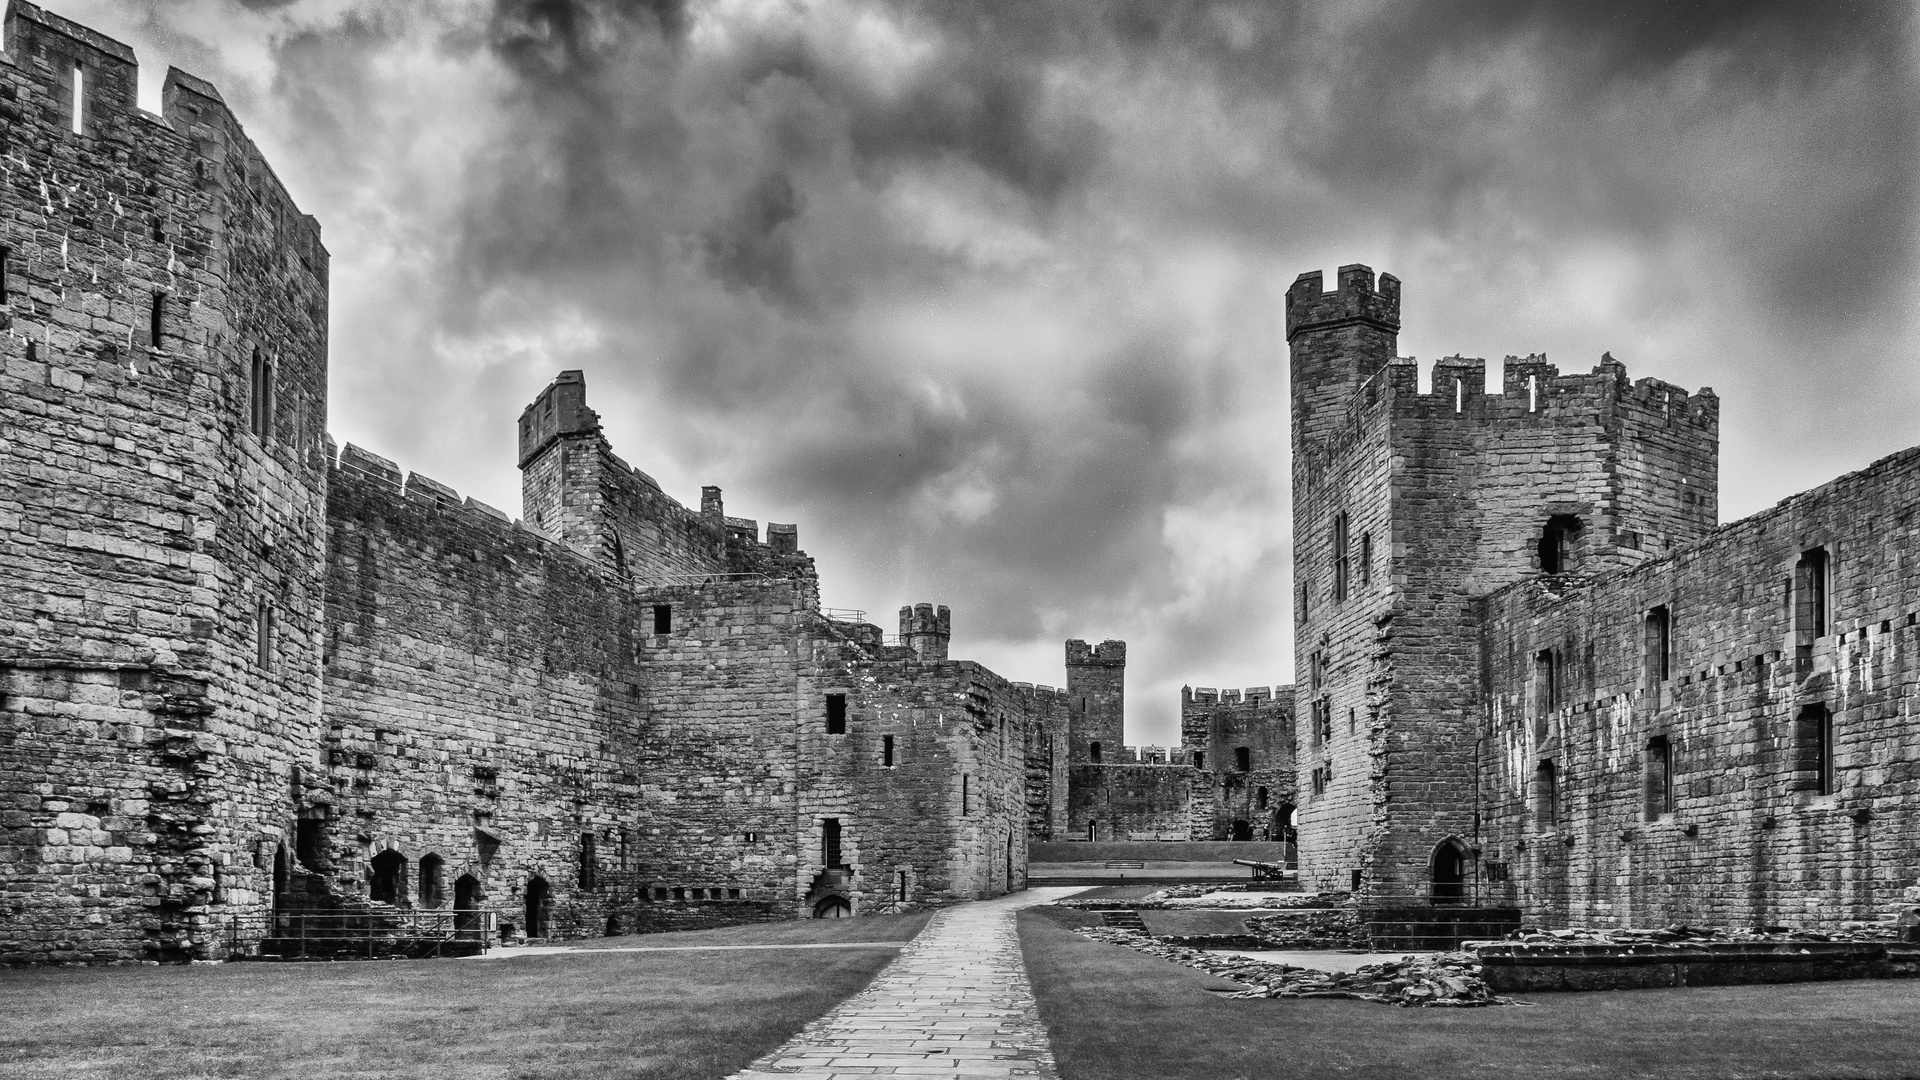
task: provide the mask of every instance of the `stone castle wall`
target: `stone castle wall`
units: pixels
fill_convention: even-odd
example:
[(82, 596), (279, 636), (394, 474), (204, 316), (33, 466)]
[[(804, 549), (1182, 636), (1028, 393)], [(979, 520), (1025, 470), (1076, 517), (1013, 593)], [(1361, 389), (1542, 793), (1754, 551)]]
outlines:
[(1293, 686), (1220, 691), (1210, 688), (1183, 688), (1181, 705), (1183, 762), (1195, 771), (1190, 798), (1189, 838), (1196, 841), (1241, 840), (1286, 841), (1292, 837), (1291, 817), (1297, 803)]
[(126, 46), (18, 0), (8, 6), (5, 53), (0, 55), (0, 355), (0, 634), (0, 955), (31, 960), (196, 958), (220, 954), (229, 920), (260, 915), (270, 902), (272, 850), (292, 822), (285, 793), (288, 765), (314, 752), (309, 720), (318, 708), (325, 458), (326, 255), (315, 223), (297, 211), (211, 86), (170, 70), (160, 117), (136, 108), (136, 61)]
[[(1910, 450), (1796, 497), (1630, 572), (1597, 579), (1522, 582), (1492, 595), (1478, 607), (1489, 694), (1489, 738), (1481, 778), (1487, 815), (1483, 859), (1498, 866), (1488, 890), (1550, 921), (1622, 926), (1691, 923), (1818, 926), (1877, 917), (1920, 875), (1920, 724), (1914, 719), (1920, 700), (1920, 538), (1913, 515), (1920, 502), (1920, 450)], [(1830, 557), (1829, 619), (1823, 635), (1796, 631), (1796, 605), (1807, 598), (1795, 570), (1806, 552), (1819, 548)], [(1657, 679), (1646, 632), (1648, 612), (1661, 606), (1671, 615), (1668, 679)], [(1564, 668), (1558, 701), (1548, 700), (1539, 654), (1550, 649), (1578, 659)], [(1831, 773), (1823, 783), (1819, 728), (1805, 716), (1811, 706), (1832, 714)]]

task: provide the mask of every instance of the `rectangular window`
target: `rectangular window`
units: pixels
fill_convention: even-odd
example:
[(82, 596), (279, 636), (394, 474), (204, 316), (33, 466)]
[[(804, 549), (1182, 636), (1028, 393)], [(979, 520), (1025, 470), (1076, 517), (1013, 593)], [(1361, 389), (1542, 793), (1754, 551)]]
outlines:
[(1645, 650), (1644, 669), (1649, 705), (1654, 708), (1661, 708), (1666, 702), (1665, 682), (1671, 677), (1673, 656), (1672, 637), (1672, 621), (1669, 608), (1663, 605), (1648, 610), (1645, 621)]
[(271, 604), (265, 600), (259, 600), (256, 612), (256, 665), (264, 671), (272, 666), (275, 624), (275, 613)]
[(1236, 747), (1235, 752), (1235, 762), (1237, 770), (1242, 772), (1251, 771), (1251, 749), (1247, 747)]
[(1655, 736), (1648, 741), (1645, 752), (1645, 817), (1648, 822), (1657, 821), (1671, 813), (1674, 805), (1671, 744), (1666, 736)]
[(835, 818), (828, 818), (822, 820), (822, 855), (825, 869), (843, 869), (841, 846), (841, 822)]
[(1359, 583), (1362, 589), (1371, 585), (1371, 566), (1372, 558), (1370, 533), (1363, 533), (1358, 547), (1358, 573)]
[(970, 775), (963, 773), (961, 778), (962, 812), (963, 816), (970, 814)]
[(828, 693), (826, 697), (826, 711), (825, 722), (827, 734), (842, 734), (846, 733), (847, 709), (846, 695), (842, 693)]
[(1826, 636), (1830, 628), (1830, 560), (1826, 548), (1815, 548), (1804, 553), (1796, 565), (1794, 584), (1795, 610), (1795, 631), (1802, 635), (1816, 638)]
[(250, 424), (253, 434), (264, 441), (271, 436), (274, 411), (272, 365), (257, 347), (253, 351), (250, 372)]
[(71, 132), (76, 135), (84, 134), (84, 115), (85, 81), (84, 69), (76, 65), (72, 70), (71, 84), (72, 90), (71, 113)]
[(672, 632), (672, 610), (671, 605), (662, 605), (652, 606), (653, 633), (657, 635), (664, 635)]
[(884, 735), (882, 748), (883, 754), (883, 765), (890, 768), (895, 764), (894, 755), (894, 735)]
[(1195, 751), (1192, 755), (1192, 766), (1197, 770), (1203, 770), (1205, 766), (1205, 753), (1202, 751)]
[(1348, 556), (1348, 515), (1343, 511), (1333, 518), (1332, 533), (1334, 584), (1334, 598), (1336, 602), (1343, 601), (1347, 598), (1349, 565)]
[(1834, 717), (1824, 704), (1816, 703), (1803, 707), (1798, 717), (1796, 739), (1799, 751), (1798, 770), (1802, 775), (1793, 786), (1803, 790), (1810, 789), (1821, 795), (1833, 794), (1837, 789)]
[(591, 832), (583, 832), (580, 837), (578, 881), (580, 889), (595, 889), (597, 880), (597, 835)]
[(1533, 816), (1536, 830), (1543, 832), (1555, 830), (1557, 821), (1558, 792), (1557, 787), (1557, 774), (1554, 762), (1544, 761), (1537, 767), (1533, 795)]
[(897, 897), (898, 901), (904, 903), (909, 899), (909, 872), (901, 869), (898, 873), (898, 886)]
[(11, 251), (10, 247), (0, 246), (0, 303), (4, 303), (8, 294), (8, 275)]
[(149, 342), (152, 349), (158, 351), (164, 348), (164, 332), (166, 305), (166, 293), (162, 291), (154, 291), (151, 296), (149, 318)]
[(1558, 708), (1559, 700), (1560, 667), (1556, 650), (1546, 649), (1536, 653), (1534, 661), (1534, 717), (1536, 738), (1544, 739), (1549, 734), (1550, 716)]

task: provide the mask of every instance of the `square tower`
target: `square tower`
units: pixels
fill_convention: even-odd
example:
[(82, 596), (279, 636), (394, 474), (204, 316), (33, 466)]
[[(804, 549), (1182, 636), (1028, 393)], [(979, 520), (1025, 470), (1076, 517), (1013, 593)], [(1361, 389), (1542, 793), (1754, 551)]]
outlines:
[[(1717, 398), (1650, 380), (1633, 383), (1609, 355), (1589, 374), (1562, 375), (1542, 357), (1508, 358), (1500, 394), (1486, 393), (1484, 360), (1449, 357), (1435, 363), (1431, 392), (1420, 394), (1413, 360), (1392, 358), (1399, 321), (1399, 281), (1361, 266), (1346, 266), (1333, 293), (1323, 292), (1319, 273), (1301, 275), (1288, 294), (1287, 320), (1292, 386), (1297, 757), (1302, 880), (1322, 889), (1355, 889), (1373, 906), (1474, 900), (1482, 812), (1476, 782), (1484, 697), (1474, 599), (1527, 576), (1582, 577), (1623, 570), (1709, 532), (1717, 520)], [(1558, 675), (1565, 693), (1583, 674), (1569, 648)]]

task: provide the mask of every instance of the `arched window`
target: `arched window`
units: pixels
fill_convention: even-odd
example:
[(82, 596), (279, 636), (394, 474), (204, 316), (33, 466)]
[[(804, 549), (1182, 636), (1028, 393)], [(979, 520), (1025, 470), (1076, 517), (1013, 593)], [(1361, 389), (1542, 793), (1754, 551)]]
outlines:
[(406, 894), (406, 858), (397, 851), (388, 850), (375, 855), (372, 860), (372, 876), (369, 897), (373, 902), (402, 905)]
[(1100, 742), (1096, 741), (1090, 743), (1089, 752), (1089, 758), (1092, 763), (1099, 763), (1102, 759), (1102, 747)]

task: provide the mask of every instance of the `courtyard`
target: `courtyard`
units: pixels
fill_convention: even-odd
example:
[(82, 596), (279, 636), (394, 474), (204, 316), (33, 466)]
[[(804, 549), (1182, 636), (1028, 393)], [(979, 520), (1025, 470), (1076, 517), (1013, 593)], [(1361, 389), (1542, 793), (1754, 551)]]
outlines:
[(899, 1076), (1115, 1078), (1405, 1077), (1638, 1077), (1895, 1078), (1920, 1076), (1920, 981), (1876, 981), (1535, 995), (1522, 1007), (1406, 1010), (1350, 1000), (1229, 1000), (1236, 984), (1072, 932), (1083, 913), (1043, 906), (1073, 890), (1038, 889), (933, 915), (877, 916), (598, 939), (498, 951), (483, 959), (11, 970), (0, 974), (0, 1079), (265, 1077), (668, 1078)]

